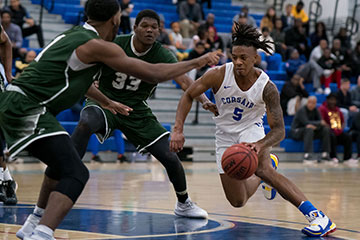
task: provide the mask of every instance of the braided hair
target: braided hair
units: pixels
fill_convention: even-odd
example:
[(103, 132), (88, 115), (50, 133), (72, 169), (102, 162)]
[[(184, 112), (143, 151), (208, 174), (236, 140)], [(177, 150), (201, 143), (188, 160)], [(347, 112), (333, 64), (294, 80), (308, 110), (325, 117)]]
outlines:
[(244, 46), (253, 47), (256, 49), (261, 49), (265, 51), (267, 53), (271, 55), (272, 54), (271, 52), (272, 48), (270, 44), (274, 43), (273, 42), (268, 40), (264, 40), (260, 41), (259, 38), (261, 34), (257, 29), (249, 25), (245, 24), (241, 24), (237, 22), (235, 22), (235, 26), (234, 30), (232, 34), (232, 45), (235, 46)]

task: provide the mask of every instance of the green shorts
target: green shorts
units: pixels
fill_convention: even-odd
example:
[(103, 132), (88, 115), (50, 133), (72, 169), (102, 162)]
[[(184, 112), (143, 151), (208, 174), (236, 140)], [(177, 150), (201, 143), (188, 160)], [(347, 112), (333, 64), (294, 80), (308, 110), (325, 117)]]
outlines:
[(26, 96), (19, 92), (20, 91), (7, 91), (3, 93), (0, 93), (0, 126), (7, 144), (11, 156), (14, 156), (24, 149), (30, 144), (38, 139), (51, 136), (66, 134), (68, 134), (56, 119), (54, 115), (47, 111), (46, 107), (39, 104), (31, 100)]
[(88, 107), (96, 107), (100, 109), (103, 113), (105, 118), (106, 130), (105, 134), (98, 133), (96, 134), (99, 141), (102, 143), (110, 136), (113, 131), (117, 129), (121, 131), (126, 137), (136, 148), (139, 152), (143, 152), (146, 148), (150, 146), (156, 142), (162, 137), (170, 134), (159, 122), (152, 112), (150, 108), (145, 110), (137, 111), (130, 112), (130, 116), (126, 116), (119, 114), (114, 115), (108, 110), (101, 108), (98, 104), (91, 100), (87, 100), (84, 109)]

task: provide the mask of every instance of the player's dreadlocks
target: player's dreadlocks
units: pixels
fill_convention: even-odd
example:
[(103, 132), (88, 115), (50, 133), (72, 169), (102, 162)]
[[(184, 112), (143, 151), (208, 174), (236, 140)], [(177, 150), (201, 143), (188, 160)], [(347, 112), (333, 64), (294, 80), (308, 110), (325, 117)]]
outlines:
[(261, 49), (265, 51), (267, 53), (271, 55), (271, 51), (272, 47), (268, 44), (274, 43), (268, 40), (266, 40), (260, 41), (259, 38), (261, 35), (256, 28), (246, 24), (241, 24), (237, 22), (235, 22), (235, 26), (234, 31), (232, 35), (232, 45), (235, 46), (251, 46), (257, 49)]

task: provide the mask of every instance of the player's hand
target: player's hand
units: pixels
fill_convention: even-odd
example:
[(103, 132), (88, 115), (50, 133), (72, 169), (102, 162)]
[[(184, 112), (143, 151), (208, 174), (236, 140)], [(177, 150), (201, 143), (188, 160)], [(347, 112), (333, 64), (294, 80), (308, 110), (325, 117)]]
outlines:
[(170, 147), (170, 151), (174, 152), (178, 152), (182, 150), (184, 145), (185, 140), (184, 136), (182, 132), (181, 133), (177, 132), (172, 132), (171, 136)]
[(262, 145), (260, 143), (256, 142), (251, 143), (243, 142), (241, 143), (243, 144), (250, 148), (251, 150), (255, 151), (256, 154), (260, 154), (259, 153), (262, 149)]
[(202, 106), (203, 108), (204, 109), (210, 111), (216, 116), (220, 115), (219, 114), (216, 104), (215, 104), (211, 102), (205, 102), (205, 104), (204, 102)]
[(204, 55), (198, 58), (199, 64), (199, 68), (200, 68), (206, 65), (212, 66), (213, 65), (217, 65), (219, 61), (221, 56), (223, 56), (223, 54), (217, 51), (213, 52), (211, 52)]
[(15, 77), (11, 74), (7, 74), (6, 77), (6, 79), (8, 83), (12, 83), (12, 82), (14, 78)]
[(121, 103), (110, 100), (109, 104), (106, 106), (102, 106), (103, 108), (108, 110), (112, 112), (112, 113), (116, 115), (118, 113), (122, 114), (123, 115), (128, 116), (133, 109)]

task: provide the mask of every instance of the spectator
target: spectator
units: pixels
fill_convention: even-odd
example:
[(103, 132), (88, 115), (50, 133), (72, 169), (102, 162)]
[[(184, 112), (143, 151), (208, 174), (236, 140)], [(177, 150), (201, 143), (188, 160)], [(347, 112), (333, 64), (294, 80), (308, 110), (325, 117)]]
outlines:
[(352, 103), (359, 108), (360, 108), (360, 74), (357, 79), (357, 85), (352, 88), (354, 89), (351, 89), (351, 95)]
[(281, 18), (283, 25), (283, 30), (286, 30), (293, 27), (294, 23), (294, 18), (291, 12), (292, 12), (292, 4), (287, 4), (285, 10), (285, 15), (282, 15)]
[(1, 23), (10, 40), (11, 40), (12, 48), (12, 54), (14, 59), (19, 57), (23, 57), (26, 52), (26, 49), (22, 48), (23, 39), (20, 27), (17, 25), (11, 22), (11, 13), (8, 11), (2, 11), (1, 14)]
[(272, 29), (273, 30), (275, 22), (276, 17), (276, 13), (274, 7), (269, 7), (265, 15), (262, 19), (260, 25), (260, 29), (264, 29), (262, 28), (267, 27), (271, 33)]
[(357, 77), (358, 76), (360, 75), (360, 41), (358, 41), (354, 50), (352, 54), (352, 69), (353, 73), (352, 75)]
[(323, 74), (323, 79), (325, 87), (324, 93), (327, 95), (331, 92), (330, 85), (331, 82), (335, 80), (337, 83), (338, 88), (340, 88), (341, 76), (341, 71), (339, 71), (336, 67), (335, 62), (335, 58), (331, 53), (330, 49), (326, 48), (323, 55), (317, 62), (322, 69), (324, 69)]
[(179, 8), (180, 27), (181, 31), (181, 35), (185, 38), (189, 38), (193, 36), (197, 31), (200, 25), (200, 21), (202, 20), (201, 7), (197, 2), (196, 4), (196, 0), (188, 0), (180, 3)]
[(326, 39), (321, 39), (318, 46), (315, 47), (311, 52), (309, 60), (315, 61), (316, 62), (320, 59), (323, 54), (325, 49), (328, 48), (328, 44)]
[(172, 45), (170, 40), (169, 37), (168, 33), (165, 28), (165, 20), (163, 15), (160, 15), (160, 22), (159, 31), (160, 33), (158, 37), (157, 36), (157, 41), (158, 41), (165, 47), (170, 48), (171, 44)]
[[(295, 49), (294, 48), (291, 54), (290, 58), (285, 64), (286, 70), (288, 77), (288, 79), (291, 79), (294, 74), (299, 70), (300, 66), (301, 66), (306, 63), (301, 59), (300, 58), (298, 51)], [(305, 80), (306, 78), (302, 76)]]
[(309, 20), (308, 16), (304, 10), (304, 4), (301, 0), (297, 2), (297, 4), (292, 7), (292, 11), (291, 12), (292, 16), (296, 19), (298, 18), (301, 19), (302, 23), (305, 25), (307, 25)]
[(303, 84), (304, 79), (300, 76), (296, 74), (291, 78), (291, 80), (285, 83), (282, 89), (280, 96), (280, 100), (281, 106), (283, 110), (284, 115), (294, 116), (300, 107), (304, 106), (307, 102), (307, 98), (309, 95), (305, 88)]
[(351, 48), (351, 40), (350, 36), (347, 35), (347, 29), (345, 27), (341, 27), (339, 30), (338, 34), (333, 38), (335, 39), (339, 39), (341, 43), (341, 48), (345, 50), (350, 50)]
[(272, 31), (270, 35), (273, 39), (275, 46), (275, 52), (276, 52), (282, 55), (282, 59), (284, 62), (286, 58), (287, 60), (286, 55), (287, 47), (285, 43), (285, 32), (281, 29), (283, 29), (283, 23), (280, 18), (276, 18), (275, 23), (274, 29)]
[(249, 13), (249, 7), (246, 5), (244, 5), (241, 9), (240, 13), (234, 16), (233, 21), (234, 22), (238, 22), (240, 17), (242, 17), (246, 18), (246, 22), (243, 24), (247, 24), (252, 26), (256, 28), (257, 28), (257, 25), (255, 20)]
[(341, 84), (339, 89), (337, 93), (337, 105), (340, 109), (344, 116), (344, 126), (346, 127), (349, 122), (349, 126), (351, 126), (351, 121), (354, 116), (359, 110), (357, 106), (352, 103), (352, 99), (350, 91), (350, 80), (346, 78), (341, 79)]
[(328, 43), (328, 38), (326, 32), (326, 28), (324, 22), (317, 22), (315, 26), (315, 30), (311, 35), (310, 33), (310, 37), (311, 47), (312, 49), (319, 45), (319, 44), (321, 40), (326, 40)]
[(211, 26), (208, 29), (208, 37), (207, 42), (210, 46), (210, 51), (218, 51), (223, 52), (224, 46), (221, 37), (218, 36), (215, 28)]
[(344, 119), (343, 115), (338, 107), (336, 106), (337, 102), (337, 97), (335, 93), (330, 93), (319, 109), (323, 119), (330, 128), (331, 129), (330, 134), (330, 157), (333, 162), (337, 163), (339, 162), (336, 151), (336, 146), (342, 144), (344, 147), (344, 161), (350, 160), (352, 155), (352, 143), (351, 136), (347, 133), (344, 132)]
[(215, 28), (216, 33), (217, 32), (216, 27), (214, 25), (215, 19), (215, 15), (212, 13), (208, 13), (206, 20), (200, 27), (207, 28), (205, 29), (209, 29), (209, 27), (211, 27)]
[(341, 71), (343, 77), (344, 76), (350, 78), (351, 76), (351, 67), (350, 69), (351, 63), (351, 58), (346, 50), (341, 47), (341, 41), (338, 39), (334, 39), (333, 41), (333, 45), (331, 51), (332, 53), (335, 57), (335, 65), (337, 69), (337, 70)]
[(308, 55), (307, 42), (307, 40), (301, 19), (297, 18), (293, 27), (289, 29), (285, 32), (285, 43), (288, 47), (290, 46), (297, 49), (298, 50), (300, 54), (304, 54), (306, 56)]
[(184, 44), (183, 46), (183, 38), (181, 34), (180, 33), (180, 26), (178, 22), (172, 22), (170, 26), (171, 26), (172, 31), (169, 35), (169, 38), (172, 45), (176, 47), (177, 50), (176, 55), (179, 61), (181, 61), (188, 56), (188, 53), (184, 52), (187, 48)]
[(317, 98), (314, 96), (310, 96), (308, 99), (307, 104), (301, 108), (296, 112), (295, 116), (291, 125), (291, 130), (290, 134), (293, 139), (303, 141), (304, 143), (304, 162), (309, 161), (316, 161), (313, 155), (314, 152), (313, 147), (313, 139), (321, 139), (322, 144), (322, 148), (321, 160), (329, 160), (330, 144), (330, 129), (326, 125), (325, 121), (322, 120), (321, 115), (319, 111), (316, 107), (317, 102)]
[[(190, 52), (188, 58), (184, 60), (189, 60), (194, 59), (203, 55), (206, 54), (206, 51), (204, 43), (201, 41), (200, 41), (196, 43), (195, 48), (191, 51)], [(199, 69), (194, 69), (189, 72), (188, 75), (191, 79), (195, 80), (202, 76), (206, 71), (208, 67), (209, 66), (205, 66)]]
[(260, 37), (260, 41), (266, 40), (272, 42), (267, 44), (269, 45), (267, 46), (270, 46), (269, 50), (271, 54), (273, 54), (275, 49), (274, 41), (270, 35), (270, 33), (269, 28), (265, 27), (264, 27), (260, 30), (262, 31), (262, 35)]
[[(35, 24), (35, 22), (33, 18), (31, 18), (27, 11), (25, 7), (24, 7), (20, 4), (20, 0), (10, 0), (10, 6), (4, 8), (4, 10), (10, 11), (12, 18), (12, 22), (19, 26), (21, 28), (22, 32), (22, 37), (25, 38), (33, 34), (37, 35), (38, 42), (40, 47), (44, 47), (44, 43), (43, 34), (41, 26)], [(29, 27), (24, 27), (25, 22)]]
[(357, 160), (353, 161), (357, 163), (360, 161), (360, 112), (358, 112), (355, 116), (350, 129), (350, 132), (349, 132), (352, 138), (352, 140), (356, 142), (357, 150)]
[(31, 50), (27, 52), (24, 59), (23, 60), (21, 59), (15, 61), (15, 66), (16, 70), (15, 74), (15, 78), (19, 77), (20, 75), (29, 65), (35, 58), (36, 56), (36, 52), (32, 50)]
[(123, 34), (127, 34), (131, 32), (132, 31), (130, 21), (130, 15), (133, 10), (134, 6), (130, 0), (118, 0), (120, 1), (121, 13), (121, 20), (120, 27), (121, 31)]

